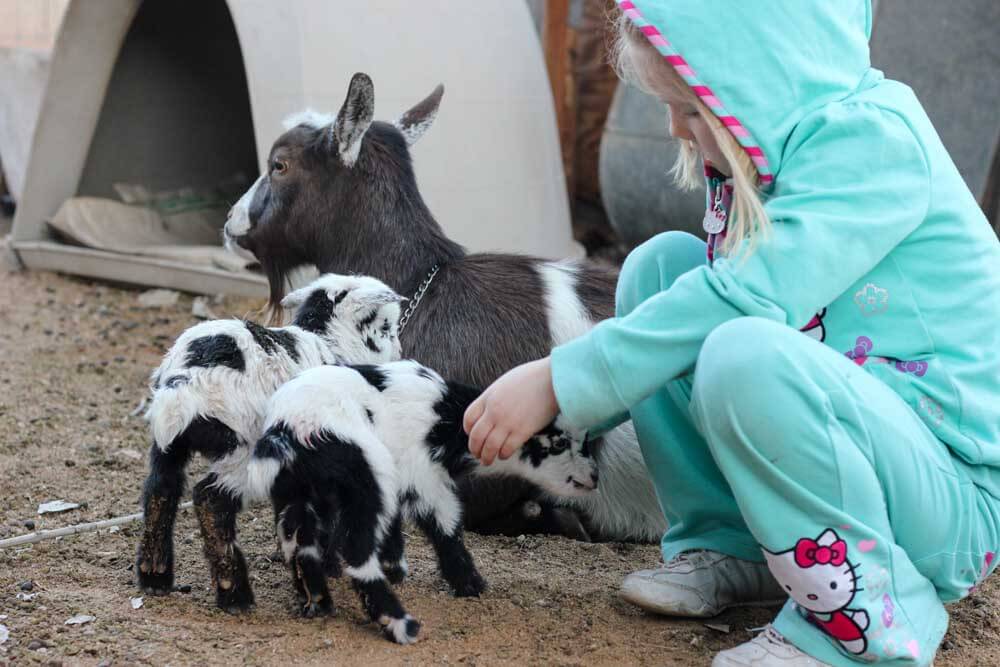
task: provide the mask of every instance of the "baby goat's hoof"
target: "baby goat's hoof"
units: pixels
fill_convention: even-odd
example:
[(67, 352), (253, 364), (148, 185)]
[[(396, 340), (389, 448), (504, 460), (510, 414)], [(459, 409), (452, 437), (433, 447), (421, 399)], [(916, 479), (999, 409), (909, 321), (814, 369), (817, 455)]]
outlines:
[(174, 578), (172, 563), (159, 564), (152, 558), (145, 555), (141, 548), (136, 558), (135, 571), (137, 584), (143, 592), (151, 595), (160, 596), (168, 595), (173, 590)]
[(380, 621), (383, 632), (387, 638), (399, 644), (407, 645), (416, 642), (421, 627), (419, 622), (407, 613), (402, 619), (390, 619), (383, 617)]
[(140, 571), (137, 575), (137, 584), (142, 591), (147, 594), (157, 596), (165, 596), (171, 593), (173, 590), (174, 577), (172, 572), (156, 573), (143, 573)]
[(381, 568), (383, 573), (390, 583), (394, 584), (399, 584), (405, 579), (408, 574), (408, 567), (405, 559), (397, 562), (381, 562)]
[(255, 609), (255, 602), (252, 595), (249, 600), (242, 600), (230, 602), (217, 599), (217, 606), (226, 613), (235, 616), (240, 616), (249, 614)]
[(307, 602), (302, 605), (301, 614), (304, 618), (313, 618), (333, 615), (334, 609), (331, 598), (327, 596), (320, 599)]
[(225, 588), (221, 585), (217, 586), (216, 593), (216, 603), (219, 608), (230, 614), (237, 615), (248, 613), (252, 610), (255, 603), (254, 595), (248, 584), (244, 586), (232, 586)]
[(478, 572), (473, 572), (473, 574), (466, 579), (454, 583), (453, 586), (455, 597), (479, 597), (486, 589), (486, 582)]

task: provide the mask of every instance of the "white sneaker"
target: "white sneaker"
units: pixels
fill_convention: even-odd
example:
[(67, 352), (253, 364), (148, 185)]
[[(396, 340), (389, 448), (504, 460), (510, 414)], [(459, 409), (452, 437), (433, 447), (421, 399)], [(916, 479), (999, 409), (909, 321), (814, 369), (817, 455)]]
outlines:
[(822, 662), (808, 655), (789, 642), (769, 623), (762, 633), (750, 641), (728, 650), (718, 653), (711, 663), (712, 667), (831, 667), (828, 663)]
[(626, 577), (621, 588), (621, 596), (627, 601), (649, 611), (666, 615), (703, 618), (714, 616), (731, 607), (742, 606), (768, 606), (782, 604), (787, 596), (770, 572), (765, 564), (746, 561), (712, 551), (700, 550), (681, 553), (658, 569), (634, 572)]

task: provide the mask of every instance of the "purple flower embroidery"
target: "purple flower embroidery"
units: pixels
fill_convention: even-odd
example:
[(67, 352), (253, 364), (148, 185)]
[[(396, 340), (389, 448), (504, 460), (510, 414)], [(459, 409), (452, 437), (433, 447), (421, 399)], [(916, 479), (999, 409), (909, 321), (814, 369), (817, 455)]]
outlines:
[(895, 366), (898, 371), (905, 373), (911, 373), (919, 377), (923, 377), (927, 371), (928, 365), (926, 361), (896, 361)]

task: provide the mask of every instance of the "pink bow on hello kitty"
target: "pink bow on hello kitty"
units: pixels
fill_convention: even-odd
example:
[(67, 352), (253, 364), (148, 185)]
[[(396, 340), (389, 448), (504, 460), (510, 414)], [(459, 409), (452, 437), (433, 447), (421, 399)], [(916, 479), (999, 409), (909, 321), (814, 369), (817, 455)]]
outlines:
[(802, 538), (795, 545), (795, 563), (802, 568), (807, 568), (819, 564), (823, 565), (830, 564), (837, 566), (842, 565), (846, 560), (847, 544), (842, 540), (838, 540), (828, 546), (821, 546), (814, 539)]

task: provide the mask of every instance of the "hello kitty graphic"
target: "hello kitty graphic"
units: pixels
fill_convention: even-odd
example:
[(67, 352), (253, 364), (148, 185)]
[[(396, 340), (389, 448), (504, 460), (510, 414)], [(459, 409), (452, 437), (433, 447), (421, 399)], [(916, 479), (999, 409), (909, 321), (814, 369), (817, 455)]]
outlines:
[(770, 571), (799, 607), (806, 611), (807, 618), (829, 636), (838, 641), (844, 650), (855, 655), (863, 654), (868, 646), (865, 632), (868, 628), (870, 621), (867, 611), (847, 608), (859, 590), (855, 568), (847, 559), (847, 544), (831, 529), (826, 529), (815, 539), (801, 538), (792, 549), (776, 553), (763, 549)]
[(825, 325), (823, 320), (826, 315), (827, 309), (823, 307), (800, 331), (820, 342), (824, 342), (826, 335)]

